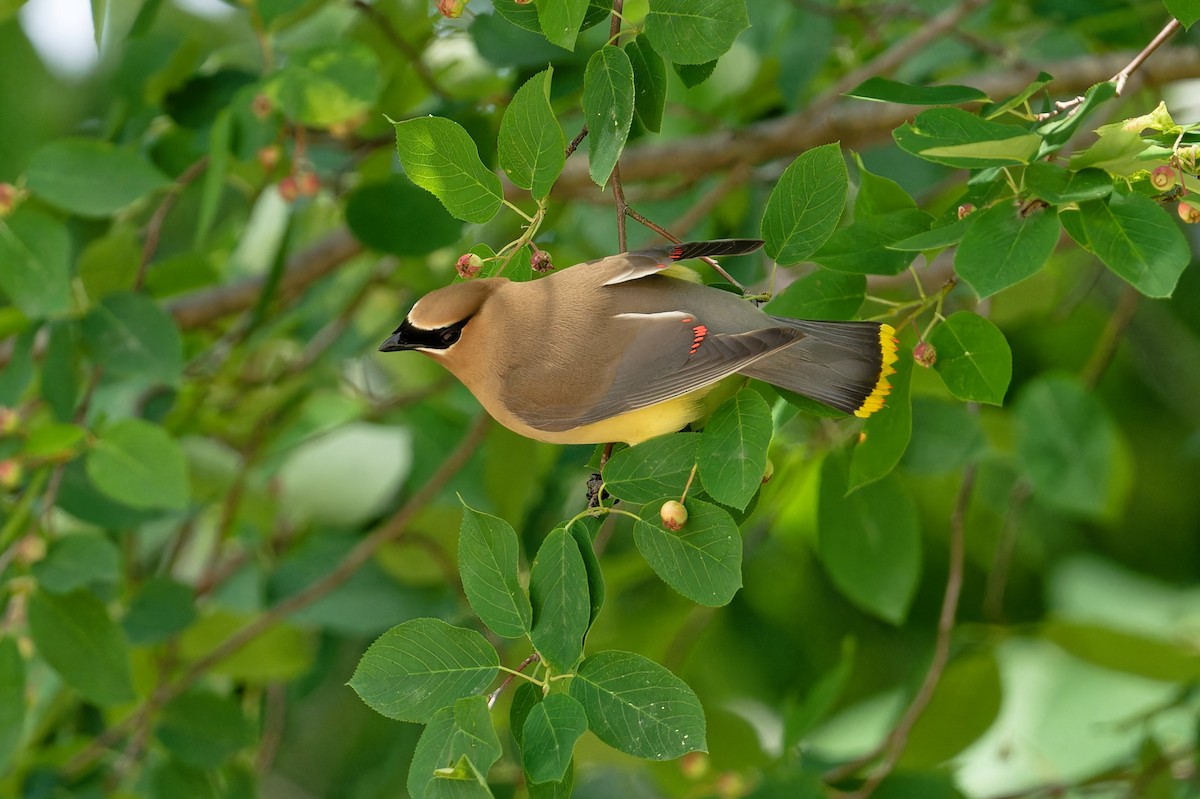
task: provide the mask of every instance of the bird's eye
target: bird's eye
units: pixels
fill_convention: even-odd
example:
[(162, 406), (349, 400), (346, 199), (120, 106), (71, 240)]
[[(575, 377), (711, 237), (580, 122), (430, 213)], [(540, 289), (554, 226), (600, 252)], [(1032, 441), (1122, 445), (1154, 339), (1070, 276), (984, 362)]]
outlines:
[(450, 345), (456, 342), (460, 336), (460, 331), (456, 329), (448, 329), (442, 331), (440, 334), (441, 341), (447, 345)]

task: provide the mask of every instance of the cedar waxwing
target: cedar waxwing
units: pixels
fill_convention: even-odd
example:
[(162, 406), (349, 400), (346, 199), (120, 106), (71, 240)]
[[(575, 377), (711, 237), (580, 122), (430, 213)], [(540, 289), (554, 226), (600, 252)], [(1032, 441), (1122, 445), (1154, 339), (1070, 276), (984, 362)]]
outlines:
[(579, 444), (617, 442), (633, 444), (683, 428), (706, 413), (702, 398), (720, 381), (735, 374), (762, 380), (864, 418), (881, 407), (890, 389), (887, 378), (897, 357), (893, 328), (880, 323), (812, 321), (773, 317), (735, 294), (664, 274), (678, 259), (750, 253), (764, 244), (757, 240), (721, 240), (667, 246), (617, 255), (575, 266), (527, 283), (488, 277), (437, 289), (419, 300), (380, 351), (417, 350), (441, 363), (463, 382), (496, 421), (521, 435), (552, 443)]

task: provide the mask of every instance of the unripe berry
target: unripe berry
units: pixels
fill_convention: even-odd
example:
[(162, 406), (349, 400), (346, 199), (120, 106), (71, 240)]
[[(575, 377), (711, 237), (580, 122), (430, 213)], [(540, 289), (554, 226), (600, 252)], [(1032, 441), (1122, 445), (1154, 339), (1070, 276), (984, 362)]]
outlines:
[(957, 215), (960, 220), (971, 214), (976, 210), (976, 205), (969, 203), (964, 203), (959, 206), (957, 210)]
[(1152, 171), (1150, 180), (1153, 186), (1160, 191), (1165, 191), (1172, 188), (1176, 185), (1177, 177), (1175, 170), (1171, 167), (1166, 165), (1161, 165)]
[(13, 490), (19, 486), (23, 477), (23, 468), (21, 463), (14, 459), (8, 459), (4, 460), (0, 460), (0, 489), (7, 491)]
[(535, 250), (531, 258), (531, 268), (535, 271), (541, 274), (545, 274), (554, 269), (551, 256), (548, 252), (541, 250)]
[(277, 165), (280, 159), (280, 148), (276, 145), (271, 145), (259, 149), (257, 153), (257, 159), (263, 168), (269, 172)]
[(308, 171), (303, 171), (296, 174), (296, 179), (298, 190), (301, 196), (311, 197), (316, 195), (320, 187), (320, 182), (319, 178), (314, 172)]
[(16, 432), (19, 426), (20, 420), (19, 412), (15, 409), (10, 407), (0, 406), (0, 437), (9, 436)]
[(709, 758), (707, 754), (699, 752), (689, 752), (682, 757), (679, 761), (680, 770), (684, 776), (691, 780), (695, 781), (703, 778), (709, 772)]
[(688, 512), (682, 503), (674, 500), (670, 500), (662, 504), (660, 511), (660, 517), (664, 526), (668, 529), (674, 531), (680, 531), (686, 523), (688, 518)]
[(279, 193), (284, 200), (289, 203), (295, 202), (300, 195), (300, 188), (296, 177), (289, 175), (281, 180), (278, 185), (278, 189)]
[(913, 349), (913, 359), (919, 365), (925, 368), (930, 368), (935, 365), (937, 358), (937, 352), (935, 347), (931, 344), (927, 342), (921, 342)]
[(461, 16), (469, 0), (437, 0), (436, 4), (439, 12), (445, 17), (450, 18), (457, 18)]
[(466, 253), (459, 257), (456, 263), (456, 270), (459, 276), (464, 279), (470, 279), (477, 275), (483, 265), (483, 261), (481, 257), (474, 253)]
[(9, 183), (0, 183), (0, 219), (8, 216), (15, 208), (19, 197), (19, 193), (15, 186)]
[(1186, 203), (1180, 202), (1177, 208), (1179, 216), (1184, 223), (1191, 224), (1196, 224), (1200, 223), (1200, 210)]

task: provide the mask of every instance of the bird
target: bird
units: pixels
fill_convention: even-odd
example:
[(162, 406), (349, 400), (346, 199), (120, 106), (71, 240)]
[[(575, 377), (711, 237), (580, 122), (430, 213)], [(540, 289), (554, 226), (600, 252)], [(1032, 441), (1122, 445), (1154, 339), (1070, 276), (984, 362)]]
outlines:
[(540, 279), (519, 283), (497, 276), (458, 282), (423, 295), (378, 350), (385, 352), (416, 350), (441, 364), (460, 380), (497, 422), (525, 437), (556, 444), (637, 443), (685, 428), (708, 414), (704, 398), (726, 379), (758, 379), (863, 418), (882, 408), (889, 391), (897, 344), (892, 326), (874, 322), (820, 321), (775, 317), (738, 295), (680, 276), (691, 271), (677, 263), (684, 259), (752, 253), (765, 243), (757, 239), (725, 239), (667, 245), (619, 254), (565, 268)]

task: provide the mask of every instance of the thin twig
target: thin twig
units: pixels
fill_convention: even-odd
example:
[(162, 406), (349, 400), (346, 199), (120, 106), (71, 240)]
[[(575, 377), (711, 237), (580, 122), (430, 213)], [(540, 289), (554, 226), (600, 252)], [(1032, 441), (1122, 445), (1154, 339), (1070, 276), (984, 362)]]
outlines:
[(346, 582), (385, 545), (400, 537), (417, 514), (436, 497), (450, 480), (464, 467), (481, 443), (490, 425), (490, 417), (481, 415), (458, 446), (424, 485), (394, 514), (379, 527), (355, 546), (327, 575), (301, 591), (281, 601), (225, 639), (211, 651), (194, 661), (184, 673), (172, 683), (160, 687), (129, 715), (108, 728), (65, 765), (67, 774), (78, 774), (92, 763), (108, 748), (140, 725), (159, 708), (184, 692), (212, 668), (282, 622), (289, 616), (326, 596)]
[(1130, 285), (1124, 285), (1115, 310), (1110, 316), (1080, 377), (1081, 381), (1089, 390), (1094, 389), (1114, 358), (1120, 343), (1136, 312), (1139, 300), (1139, 292)]
[[(494, 706), (499, 696), (515, 678), (516, 674), (510, 673), (495, 690), (488, 695), (487, 706), (490, 709)], [(539, 653), (533, 652), (522, 661), (517, 668), (515, 672), (522, 673), (531, 664), (539, 661), (540, 657)]]
[(588, 134), (588, 127), (585, 123), (579, 132), (566, 147), (565, 154), (565, 158), (569, 158), (577, 149), (584, 139)]
[(452, 99), (448, 92), (436, 81), (417, 49), (401, 36), (386, 16), (372, 5), (364, 0), (353, 0), (354, 7), (373, 20), (391, 44), (411, 63), (418, 78), (432, 92), (445, 102)]
[(856, 791), (846, 794), (846, 799), (867, 799), (893, 771), (904, 751), (911, 731), (931, 700), (949, 660), (951, 639), (955, 623), (962, 586), (965, 561), (965, 522), (975, 480), (977, 468), (973, 462), (964, 469), (962, 481), (951, 518), (948, 575), (937, 627), (937, 634), (930, 664), (920, 687), (902, 716), (880, 748), (867, 757), (828, 772), (825, 776), (826, 782), (836, 782), (849, 776), (862, 766), (879, 756), (884, 758)]
[(287, 686), (281, 682), (271, 682), (266, 688), (263, 715), (263, 733), (254, 764), (255, 770), (260, 776), (269, 772), (274, 762), (285, 728), (286, 716)]
[(618, 252), (627, 252), (627, 242), (626, 221), (630, 210), (624, 195), (620, 174), (619, 162), (613, 169), (611, 176), (612, 189), (616, 211), (616, 215), (618, 246)]

